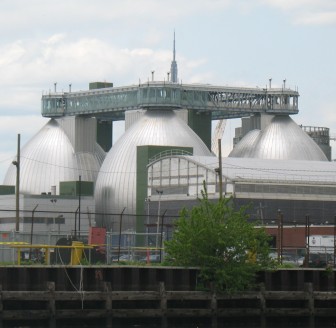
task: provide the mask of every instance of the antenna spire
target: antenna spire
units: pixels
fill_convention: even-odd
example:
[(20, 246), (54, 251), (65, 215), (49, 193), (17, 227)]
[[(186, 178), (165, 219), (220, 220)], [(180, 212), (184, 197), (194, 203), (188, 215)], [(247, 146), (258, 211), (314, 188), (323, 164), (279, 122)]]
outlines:
[(173, 60), (174, 62), (176, 57), (175, 42), (175, 31), (174, 29), (174, 34), (173, 49)]
[(171, 64), (171, 68), (170, 73), (171, 82), (176, 83), (178, 82), (177, 72), (178, 73), (176, 58), (175, 38), (175, 29), (174, 31), (173, 48), (173, 60)]

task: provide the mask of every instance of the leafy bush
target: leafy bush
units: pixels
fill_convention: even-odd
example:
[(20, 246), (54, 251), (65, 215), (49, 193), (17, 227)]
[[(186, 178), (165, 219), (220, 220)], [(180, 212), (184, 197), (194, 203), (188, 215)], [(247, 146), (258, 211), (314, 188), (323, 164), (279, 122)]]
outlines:
[(246, 208), (234, 209), (232, 199), (221, 199), (215, 202), (210, 202), (205, 188), (198, 205), (189, 210), (184, 208), (180, 213), (179, 218), (176, 222), (176, 229), (171, 240), (165, 243), (165, 250), (167, 254), (166, 260), (171, 264), (179, 266), (197, 266), (201, 268), (200, 279), (206, 285), (212, 285), (219, 291), (234, 292), (251, 288), (255, 280), (255, 275), (257, 271), (271, 266), (271, 260), (269, 256), (269, 237), (263, 228), (257, 227), (247, 221)]

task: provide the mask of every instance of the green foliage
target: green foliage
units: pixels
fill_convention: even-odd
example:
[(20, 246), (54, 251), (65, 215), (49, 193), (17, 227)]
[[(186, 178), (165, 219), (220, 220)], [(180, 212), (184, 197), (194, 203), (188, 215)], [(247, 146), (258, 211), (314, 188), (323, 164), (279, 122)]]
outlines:
[(328, 267), (327, 265), (325, 271), (327, 275), (329, 275), (333, 274), (333, 266), (328, 265)]
[(85, 257), (80, 260), (80, 265), (91, 265), (91, 264), (87, 258)]
[(231, 292), (243, 290), (250, 288), (255, 280), (255, 273), (270, 266), (271, 261), (269, 257), (269, 238), (264, 229), (256, 227), (247, 221), (246, 208), (234, 209), (232, 203), (232, 199), (222, 199), (216, 202), (209, 201), (205, 188), (198, 205), (190, 210), (184, 209), (180, 212), (180, 216), (176, 223), (176, 228), (172, 240), (165, 242), (168, 263), (179, 266), (197, 266), (201, 268), (200, 278), (206, 285), (213, 284), (217, 290)]
[(277, 262), (275, 262), (275, 266), (278, 268), (286, 269), (287, 267), (287, 269), (290, 268), (296, 268), (298, 267), (293, 264), (289, 263), (284, 263), (280, 264)]

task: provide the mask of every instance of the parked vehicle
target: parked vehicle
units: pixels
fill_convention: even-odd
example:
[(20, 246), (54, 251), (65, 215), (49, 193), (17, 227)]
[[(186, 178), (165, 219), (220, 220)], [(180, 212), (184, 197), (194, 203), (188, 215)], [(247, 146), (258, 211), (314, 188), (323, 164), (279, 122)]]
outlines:
[[(296, 254), (290, 253), (282, 253), (282, 264), (290, 264), (297, 267), (300, 267), (304, 265), (304, 260), (305, 258)], [(269, 256), (270, 256), (270, 258), (276, 261), (278, 260), (278, 253), (276, 252), (271, 252)]]
[[(120, 254), (119, 259), (119, 261), (124, 262), (133, 262), (138, 260), (138, 259), (135, 255), (126, 253), (127, 254)], [(114, 255), (111, 257), (113, 262), (118, 262), (118, 255)]]
[(140, 262), (151, 263), (160, 263), (161, 261), (160, 254), (152, 254), (147, 257), (148, 256), (146, 256), (140, 259)]
[(324, 268), (329, 266), (332, 267), (334, 266), (334, 256), (333, 254), (323, 253), (312, 253), (314, 254), (309, 254), (309, 260), (308, 265), (309, 267), (318, 268)]

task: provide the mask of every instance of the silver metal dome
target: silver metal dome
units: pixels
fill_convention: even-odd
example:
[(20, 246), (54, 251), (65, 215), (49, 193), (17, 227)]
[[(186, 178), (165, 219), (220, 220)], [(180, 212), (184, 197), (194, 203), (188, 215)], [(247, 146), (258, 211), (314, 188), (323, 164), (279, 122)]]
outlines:
[[(20, 166), (20, 192), (24, 194), (39, 194), (43, 192), (49, 192), (52, 186), (56, 186), (56, 193), (58, 194), (59, 182), (64, 181), (71, 181), (78, 180), (80, 174), (82, 181), (95, 181), (101, 164), (104, 158), (103, 152), (98, 147), (95, 153), (83, 152), (75, 152), (73, 146), (64, 130), (56, 120), (52, 119), (21, 149)], [(16, 179), (16, 167), (12, 164), (6, 173), (4, 181), (4, 185), (15, 185)]]
[(316, 143), (311, 138), (288, 116), (275, 116), (267, 127), (258, 133), (247, 134), (237, 145), (238, 149), (236, 151), (234, 148), (228, 157), (243, 157), (263, 159), (292, 160), (304, 160), (327, 161), (326, 156)]
[[(137, 123), (133, 124), (113, 146), (107, 155), (99, 173), (96, 184), (95, 193), (96, 211), (99, 213), (109, 213), (120, 214), (125, 207), (125, 214), (136, 214), (136, 157), (137, 156), (136, 147), (142, 145), (183, 146), (193, 148), (194, 155), (198, 155), (211, 156), (211, 153), (203, 142), (189, 126), (184, 122), (172, 111), (158, 111), (152, 110), (145, 113)], [(133, 222), (125, 222), (125, 226), (131, 227)], [(96, 218), (97, 223), (102, 224), (97, 217)]]
[(244, 157), (246, 158), (253, 157), (254, 145), (261, 132), (261, 130), (255, 129), (248, 132), (233, 149), (230, 153), (228, 157)]

